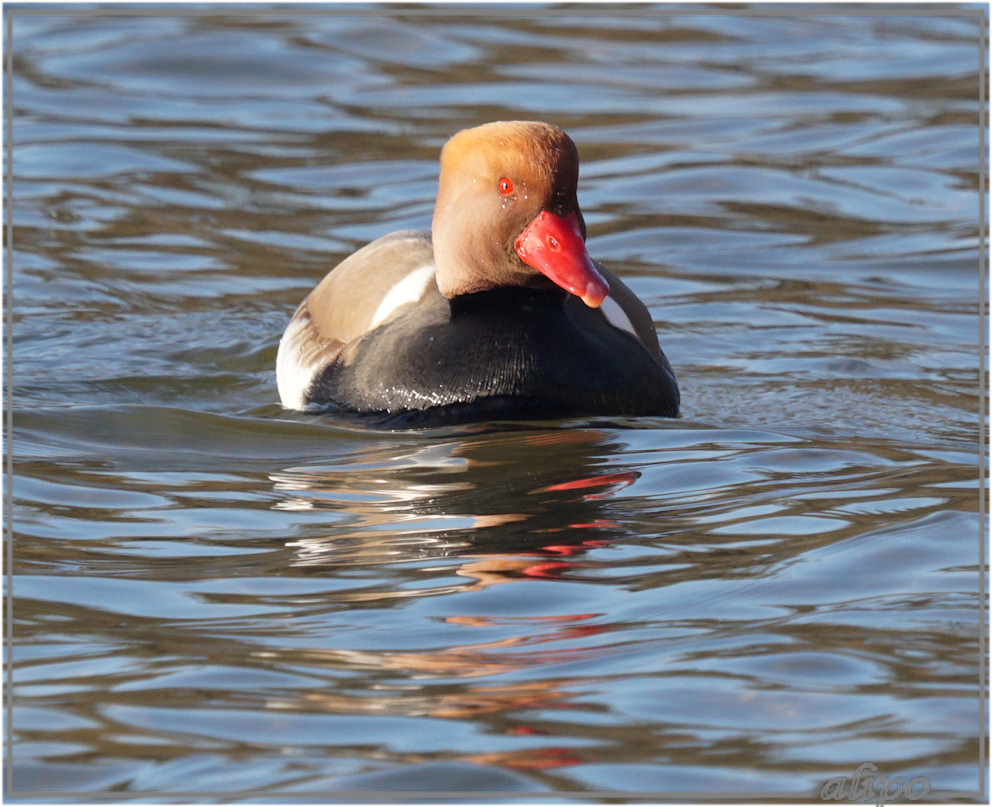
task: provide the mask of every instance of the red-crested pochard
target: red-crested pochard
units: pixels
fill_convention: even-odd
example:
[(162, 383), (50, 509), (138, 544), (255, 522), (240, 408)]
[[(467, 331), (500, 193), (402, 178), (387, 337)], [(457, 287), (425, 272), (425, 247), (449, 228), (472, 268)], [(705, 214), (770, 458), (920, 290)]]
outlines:
[(456, 133), (441, 150), (439, 187), (431, 232), (403, 231), (381, 237), (354, 253), (329, 272), (297, 309), (281, 339), (277, 360), (277, 382), (283, 406), (295, 409), (336, 409), (380, 415), (408, 414), (415, 420), (432, 422), (637, 415), (679, 416), (679, 392), (675, 376), (660, 346), (648, 310), (621, 280), (587, 255), (585, 245), (586, 227), (577, 201), (578, 151), (562, 129), (539, 122), (495, 122)]

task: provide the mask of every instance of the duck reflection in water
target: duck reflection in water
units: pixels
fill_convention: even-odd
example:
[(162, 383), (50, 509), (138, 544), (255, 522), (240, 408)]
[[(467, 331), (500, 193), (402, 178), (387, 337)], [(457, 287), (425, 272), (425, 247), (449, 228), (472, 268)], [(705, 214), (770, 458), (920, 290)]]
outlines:
[[(604, 432), (595, 429), (541, 430), (475, 434), (425, 445), (421, 439), (403, 455), (383, 455), (381, 462), (369, 464), (369, 452), (363, 450), (361, 466), (339, 462), (333, 467), (290, 468), (272, 477), (277, 490), (291, 495), (276, 505), (280, 509), (334, 514), (331, 533), (326, 525), (288, 543), (297, 553), (296, 566), (338, 568), (401, 563), (429, 558), (458, 559), (454, 575), (474, 580), (471, 589), (521, 579), (574, 577), (583, 567), (582, 556), (590, 549), (602, 547), (626, 532), (609, 513), (610, 497), (635, 481), (640, 472), (628, 469), (610, 471), (601, 458), (612, 452), (603, 442)], [(436, 594), (468, 590), (463, 583), (420, 590), (406, 586), (344, 592), (339, 596), (354, 601)]]
[[(286, 496), (276, 506), (306, 516), (299, 522), (302, 533), (290, 542), (296, 570), (335, 578), (334, 591), (320, 593), (332, 606), (391, 609), (414, 598), (466, 593), (502, 583), (529, 581), (545, 585), (590, 578), (599, 566), (587, 554), (630, 534), (613, 515), (616, 496), (638, 478), (639, 472), (604, 461), (619, 452), (604, 429), (525, 429), (486, 431), (467, 426), (454, 437), (413, 437), (399, 454), (394, 440), (377, 455), (365, 445), (350, 464), (346, 456), (331, 467), (297, 467), (272, 476), (277, 490)], [(604, 650), (591, 636), (615, 630), (610, 619), (587, 608), (575, 613), (458, 614), (448, 603), (441, 618), (462, 641), (437, 641), (424, 648), (417, 638), (404, 637), (388, 647), (349, 647), (347, 636), (336, 637), (326, 647), (285, 647), (272, 650), (286, 667), (344, 670), (357, 675), (362, 686), (311, 689), (269, 700), (268, 708), (309, 713), (412, 716), (479, 721), (495, 734), (549, 736), (546, 746), (445, 754), (447, 761), (522, 771), (550, 771), (581, 762), (588, 751), (555, 741), (547, 722), (549, 715), (584, 708), (575, 701), (575, 679), (542, 673), (541, 680), (526, 680), (528, 670), (591, 660)], [(391, 763), (413, 765), (438, 761), (434, 756), (392, 750)]]

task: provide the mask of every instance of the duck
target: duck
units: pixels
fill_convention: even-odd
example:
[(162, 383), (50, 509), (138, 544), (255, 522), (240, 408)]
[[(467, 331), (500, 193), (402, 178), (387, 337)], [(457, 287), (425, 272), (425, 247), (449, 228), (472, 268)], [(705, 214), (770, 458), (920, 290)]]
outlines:
[(275, 367), (281, 405), (291, 410), (337, 411), (434, 423), (499, 420), (540, 420), (603, 416), (680, 416), (680, 393), (675, 374), (661, 347), (648, 309), (620, 278), (587, 254), (585, 222), (577, 198), (579, 155), (575, 143), (560, 127), (535, 121), (497, 121), (456, 132), (441, 149), (437, 196), (430, 231), (404, 230), (382, 236), (345, 258), (326, 275), (297, 307), (280, 340)]

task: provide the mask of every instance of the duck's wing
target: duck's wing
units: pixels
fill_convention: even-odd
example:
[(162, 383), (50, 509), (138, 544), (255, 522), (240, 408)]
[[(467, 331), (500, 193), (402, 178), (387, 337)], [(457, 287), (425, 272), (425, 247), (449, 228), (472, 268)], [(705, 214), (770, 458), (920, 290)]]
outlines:
[(429, 233), (409, 230), (384, 236), (355, 252), (330, 271), (298, 307), (281, 339), (277, 359), (277, 383), (283, 406), (303, 410), (308, 404), (307, 391), (314, 377), (323, 369), (336, 360), (342, 349), (420, 299), (435, 282), (433, 252)]
[(651, 315), (646, 306), (620, 278), (597, 261), (593, 261), (610, 286), (610, 291), (600, 307), (604, 315), (611, 324), (634, 335), (656, 358), (667, 362), (661, 349)]

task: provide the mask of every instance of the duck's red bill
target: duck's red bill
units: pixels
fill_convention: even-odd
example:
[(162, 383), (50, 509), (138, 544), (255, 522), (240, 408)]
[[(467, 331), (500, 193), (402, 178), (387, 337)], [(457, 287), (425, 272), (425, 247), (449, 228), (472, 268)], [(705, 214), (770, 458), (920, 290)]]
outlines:
[(609, 285), (597, 269), (586, 251), (577, 216), (573, 212), (562, 218), (547, 211), (542, 211), (528, 226), (515, 241), (515, 249), (522, 260), (546, 276), (559, 286), (582, 299), (585, 304), (594, 308), (599, 307), (609, 292)]

